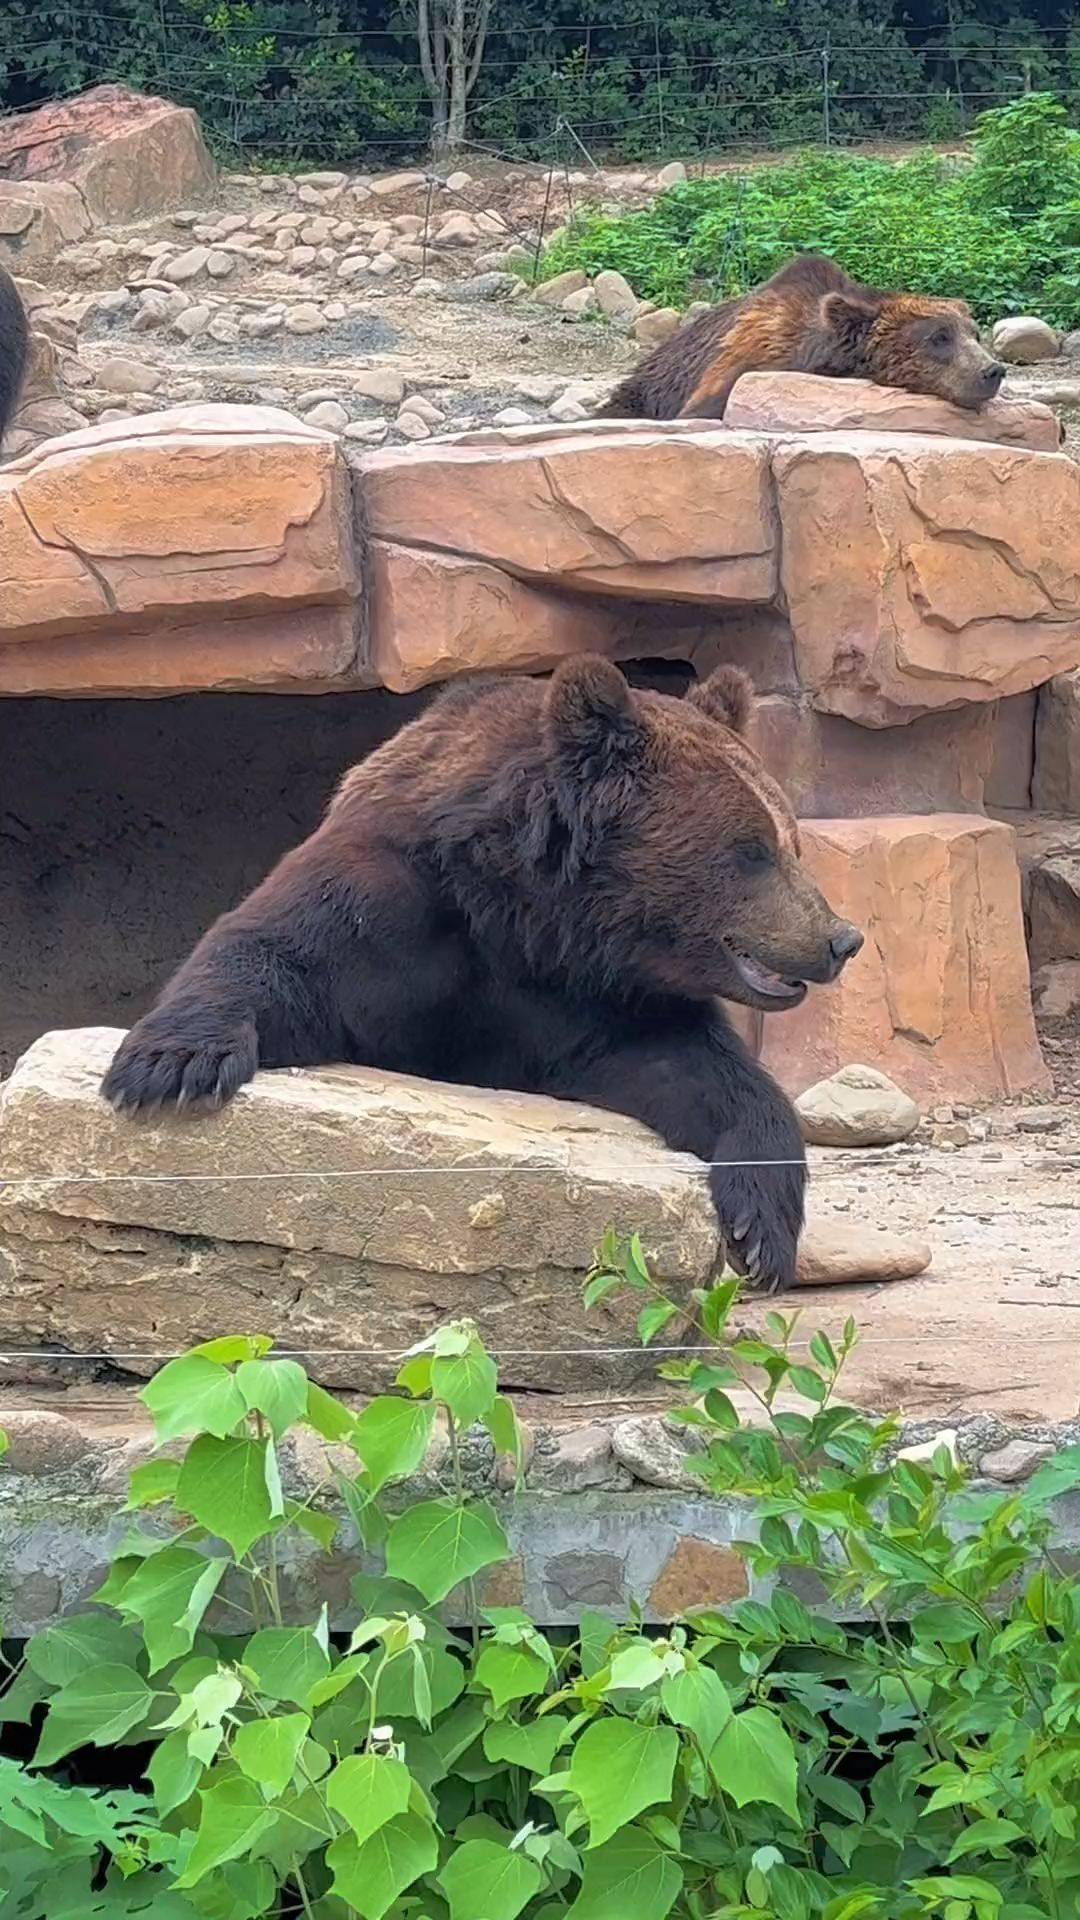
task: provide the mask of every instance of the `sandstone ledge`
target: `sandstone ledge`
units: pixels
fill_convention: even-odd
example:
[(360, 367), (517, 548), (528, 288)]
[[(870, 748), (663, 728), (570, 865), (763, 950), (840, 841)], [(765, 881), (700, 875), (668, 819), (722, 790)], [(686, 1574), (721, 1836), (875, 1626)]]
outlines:
[(355, 681), (357, 576), (347, 470), (333, 438), (273, 409), (218, 405), (178, 409), (128, 424), (90, 428), (56, 439), (0, 470), (0, 559), (4, 588), (0, 622), (0, 694), (170, 693), (216, 687), (304, 687)]

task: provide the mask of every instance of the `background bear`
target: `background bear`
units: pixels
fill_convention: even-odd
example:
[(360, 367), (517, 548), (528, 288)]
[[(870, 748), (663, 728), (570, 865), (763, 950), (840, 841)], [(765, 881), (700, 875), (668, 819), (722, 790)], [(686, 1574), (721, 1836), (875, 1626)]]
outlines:
[(605, 417), (667, 419), (683, 416), (721, 419), (734, 384), (743, 373), (768, 369), (867, 379), (875, 383), (932, 395), (972, 410), (996, 396), (1006, 369), (981, 346), (971, 312), (963, 302), (881, 291), (855, 282), (832, 259), (809, 254), (796, 257), (761, 287), (709, 310), (661, 344), (618, 386), (598, 414)]
[(564, 663), (548, 684), (512, 676), (453, 689), (346, 776), (321, 825), (238, 909), (221, 917), (117, 1051), (102, 1090), (119, 1111), (222, 1103), (260, 1067), (350, 1062), (442, 1080), (565, 1096), (638, 1117), (673, 1147), (714, 1163), (711, 1189), (732, 1259), (768, 1288), (792, 1283), (805, 1186), (804, 1152), (791, 1103), (739, 1043), (713, 996), (771, 1010), (799, 1003), (808, 981), (830, 981), (862, 943), (860, 933), (835, 917), (800, 863), (796, 823), (784, 798), (742, 736), (752, 699), (748, 680), (725, 667), (683, 699), (631, 689), (614, 664), (588, 655)]
[(0, 442), (7, 429), (18, 398), (26, 363), (28, 340), (27, 320), (21, 297), (11, 276), (0, 266)]

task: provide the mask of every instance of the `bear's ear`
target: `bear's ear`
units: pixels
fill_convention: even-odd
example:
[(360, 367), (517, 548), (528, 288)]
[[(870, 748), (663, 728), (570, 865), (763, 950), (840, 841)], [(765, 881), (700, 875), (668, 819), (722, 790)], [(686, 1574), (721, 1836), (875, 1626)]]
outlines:
[(554, 673), (548, 689), (544, 715), (545, 729), (549, 742), (563, 760), (571, 762), (579, 775), (602, 775), (625, 765), (645, 739), (645, 725), (633, 693), (617, 666), (601, 656), (583, 655), (564, 661)]
[(878, 315), (878, 308), (867, 300), (840, 291), (827, 293), (820, 302), (819, 317), (822, 324), (834, 340), (850, 348), (860, 347)]
[(745, 734), (754, 700), (754, 688), (749, 676), (740, 668), (730, 665), (720, 665), (704, 681), (693, 688), (687, 696), (688, 700), (711, 718), (741, 736)]

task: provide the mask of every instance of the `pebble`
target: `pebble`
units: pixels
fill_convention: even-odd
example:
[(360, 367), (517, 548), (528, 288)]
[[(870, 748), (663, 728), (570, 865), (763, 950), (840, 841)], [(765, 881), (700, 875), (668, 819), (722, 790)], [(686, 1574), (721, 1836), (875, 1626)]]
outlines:
[(125, 395), (135, 393), (151, 394), (161, 386), (164, 377), (161, 372), (135, 360), (119, 356), (103, 362), (97, 371), (95, 384), (109, 392)]
[(378, 417), (371, 420), (350, 423), (343, 431), (345, 438), (359, 443), (378, 444), (384, 440), (389, 429), (389, 421), (384, 417)]
[(567, 423), (583, 420), (589, 417), (588, 410), (578, 400), (564, 396), (549, 406), (548, 411), (549, 417), (555, 421)]
[(957, 1444), (957, 1433), (955, 1429), (943, 1429), (926, 1441), (915, 1443), (897, 1450), (896, 1459), (909, 1461), (918, 1464), (929, 1465), (933, 1460), (935, 1454), (943, 1447), (947, 1450), (954, 1465), (959, 1463)]
[(570, 318), (579, 319), (599, 311), (599, 303), (593, 287), (587, 286), (566, 296), (560, 303), (560, 311)]
[(849, 1282), (885, 1282), (914, 1278), (931, 1266), (931, 1250), (926, 1244), (888, 1230), (827, 1216), (808, 1220), (799, 1243), (797, 1258), (797, 1281), (800, 1286), (834, 1285)]
[(597, 274), (593, 283), (593, 291), (601, 310), (609, 317), (632, 317), (637, 310), (638, 300), (631, 286), (622, 274), (609, 268)]
[(404, 434), (406, 438), (415, 441), (424, 440), (431, 437), (431, 429), (427, 422), (417, 413), (412, 411), (405, 411), (399, 415), (395, 424), (400, 432)]
[(1038, 1466), (1051, 1457), (1055, 1450), (1051, 1444), (1013, 1439), (1002, 1447), (984, 1454), (979, 1461), (979, 1473), (1005, 1483), (1016, 1483), (1028, 1479)]
[(378, 277), (383, 278), (388, 277), (398, 271), (399, 263), (391, 253), (379, 250), (370, 260), (369, 271)]
[(829, 1147), (865, 1147), (890, 1145), (910, 1137), (919, 1126), (920, 1114), (914, 1102), (881, 1071), (855, 1063), (807, 1089), (794, 1103), (803, 1137), (810, 1144)]
[(659, 170), (655, 177), (655, 185), (660, 191), (685, 182), (687, 178), (687, 171), (685, 165), (680, 161), (675, 160), (668, 163)]
[(349, 417), (344, 407), (336, 400), (325, 400), (312, 407), (305, 415), (306, 424), (333, 432), (341, 432), (349, 423)]
[(287, 310), (284, 319), (285, 330), (289, 333), (298, 336), (311, 335), (323, 331), (326, 323), (322, 314), (313, 304), (302, 304)]
[(384, 404), (399, 406), (404, 396), (405, 382), (401, 374), (391, 370), (378, 368), (359, 372), (352, 379), (352, 390), (355, 395)]
[[(445, 423), (446, 414), (422, 395), (417, 394), (407, 397), (402, 404), (401, 413), (416, 415), (429, 426), (436, 426)], [(399, 412), (399, 425), (402, 418)]]
[(311, 266), (316, 261), (316, 250), (313, 246), (299, 245), (291, 250), (287, 257), (287, 264), (290, 270), (294, 272), (302, 271)]
[(208, 330), (212, 316), (212, 310), (207, 304), (197, 304), (189, 307), (173, 319), (171, 330), (187, 340), (195, 340)]
[(211, 249), (207, 256), (206, 263), (206, 272), (211, 278), (220, 279), (227, 277), (234, 271), (236, 262), (234, 255), (219, 249)]
[(528, 426), (532, 424), (532, 416), (523, 409), (509, 406), (498, 411), (493, 417), (492, 424), (498, 427), (509, 427)]
[(370, 269), (370, 261), (367, 255), (361, 254), (347, 257), (339, 262), (337, 269), (337, 277), (341, 280), (348, 282), (354, 280)]
[(204, 246), (197, 246), (184, 251), (165, 265), (162, 271), (165, 279), (177, 284), (184, 283), (198, 276), (205, 269), (209, 256), (209, 250)]

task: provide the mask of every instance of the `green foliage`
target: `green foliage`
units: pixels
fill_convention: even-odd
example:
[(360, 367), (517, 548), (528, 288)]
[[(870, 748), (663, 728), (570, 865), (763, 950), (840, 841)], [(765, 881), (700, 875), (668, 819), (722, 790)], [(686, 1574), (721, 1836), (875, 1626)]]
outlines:
[[(687, 1458), (706, 1491), (754, 1502), (742, 1546), (755, 1596), (657, 1631), (587, 1613), (576, 1634), (549, 1638), (519, 1608), (477, 1606), (475, 1579), (510, 1553), (495, 1508), (466, 1494), (460, 1442), (471, 1429), (518, 1458), (517, 1423), (472, 1325), (443, 1327), (405, 1362), (397, 1388), (355, 1415), (258, 1340), (230, 1337), (166, 1366), (144, 1390), (161, 1446), (187, 1440), (180, 1463), (157, 1457), (132, 1475), (133, 1530), (121, 1542), (93, 1610), (37, 1633), (0, 1689), (0, 1727), (34, 1730), (33, 1760), (0, 1759), (0, 1906), (16, 1920), (296, 1920), (867, 1920), (1066, 1920), (1080, 1902), (1080, 1596), (1051, 1554), (1048, 1502), (1080, 1484), (1080, 1447), (1056, 1455), (1021, 1492), (974, 1496), (947, 1454), (926, 1465), (894, 1458), (897, 1427), (842, 1406), (836, 1385), (855, 1336), (801, 1338), (797, 1315), (768, 1314), (762, 1333), (729, 1333), (738, 1282), (694, 1296), (705, 1350), (661, 1369), (689, 1395), (680, 1417), (697, 1444)], [(357, 1575), (352, 1632), (331, 1638), (325, 1610), (309, 1624), (283, 1618), (282, 1551), (310, 1539), (327, 1550), (340, 1508), (382, 1539), (386, 1573)], [(592, 1300), (628, 1286), (638, 1297), (645, 1341), (670, 1317), (639, 1242), (607, 1238), (587, 1285)], [(291, 1433), (307, 1428), (354, 1456), (299, 1503), (283, 1492), (278, 1450)], [(78, 1783), (88, 1749), (125, 1749), (139, 1790), (107, 1793)], [(422, 1466), (436, 1488), (413, 1504), (391, 1490)], [(438, 1608), (451, 1589), (463, 1594), (468, 1630), (451, 1631)], [(832, 1609), (810, 1613), (797, 1588), (817, 1580)]]
[(1064, 111), (1049, 95), (1031, 94), (979, 118), (970, 162), (957, 163), (926, 153), (896, 162), (814, 151), (783, 165), (703, 178), (671, 189), (646, 210), (612, 219), (595, 213), (570, 226), (543, 257), (543, 277), (573, 266), (621, 270), (641, 297), (680, 306), (693, 297), (716, 298), (743, 291), (769, 277), (795, 251), (821, 251), (837, 259), (856, 279), (966, 301), (985, 322), (1009, 311), (1034, 309), (1056, 326), (1080, 324), (1080, 136), (1066, 126)]

